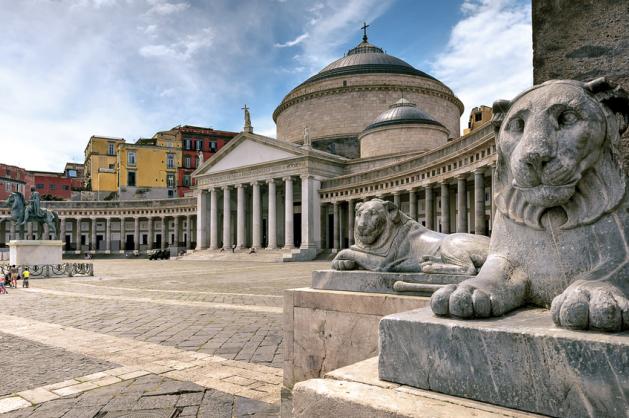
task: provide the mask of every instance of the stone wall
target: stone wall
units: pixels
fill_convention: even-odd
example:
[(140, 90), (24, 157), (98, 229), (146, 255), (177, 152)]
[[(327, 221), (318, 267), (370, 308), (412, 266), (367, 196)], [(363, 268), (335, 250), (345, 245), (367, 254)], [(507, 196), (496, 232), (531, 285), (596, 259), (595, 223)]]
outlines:
[(410, 101), (417, 104), (418, 108), (425, 112), (448, 128), (451, 137), (458, 137), (460, 133), (460, 116), (463, 109), (461, 103), (446, 86), (437, 81), (415, 76), (390, 74), (368, 74), (334, 78), (330, 80), (325, 80), (297, 88), (286, 97), (275, 113), (278, 139), (299, 143), (303, 141), (304, 128), (308, 127), (313, 144), (317, 139), (338, 136), (357, 137), (377, 116), (402, 97), (402, 93)]
[[(538, 84), (551, 79), (575, 79), (585, 81), (604, 76), (618, 83), (629, 92), (629, 3), (625, 0), (532, 0), (534, 64), (534, 83)], [(629, 131), (623, 137), (623, 150), (625, 167), (629, 168)]]
[(404, 152), (427, 151), (434, 149), (447, 143), (448, 135), (448, 131), (442, 127), (435, 125), (397, 125), (393, 126), (385, 126), (371, 130), (359, 138), (361, 146), (360, 148), (361, 158), (365, 158), (383, 155), (400, 153)]

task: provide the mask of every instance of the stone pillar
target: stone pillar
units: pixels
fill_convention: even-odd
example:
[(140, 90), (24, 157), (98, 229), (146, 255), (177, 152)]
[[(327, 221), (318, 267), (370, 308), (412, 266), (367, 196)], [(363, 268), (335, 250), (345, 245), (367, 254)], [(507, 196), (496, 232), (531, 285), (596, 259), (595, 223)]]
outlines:
[(236, 186), (237, 188), (237, 248), (242, 249), (246, 247), (246, 228), (245, 209), (246, 205), (245, 200), (245, 188), (244, 184), (239, 184)]
[(49, 228), (48, 224), (43, 224), (43, 230), (42, 239), (45, 240), (49, 240), (50, 231)]
[(321, 230), (320, 197), (319, 193), (320, 185), (320, 181), (316, 179), (311, 175), (303, 175), (301, 179), (301, 249), (314, 249), (314, 255), (316, 255), (316, 250), (321, 247)]
[(181, 228), (180, 221), (180, 217), (176, 215), (174, 217), (174, 243), (177, 253), (178, 251), (180, 239), (180, 226)]
[(484, 174), (484, 169), (480, 168), (474, 171), (474, 186), (475, 208), (475, 234), (486, 235), (487, 233), (485, 217), (485, 197)]
[(119, 230), (120, 238), (120, 249), (119, 247), (120, 252), (123, 252), (127, 249), (125, 248), (126, 242), (126, 238), (125, 221), (125, 217), (121, 215), (120, 222), (120, 226)]
[(466, 181), (466, 175), (459, 175), (457, 178), (457, 220), (456, 231), (466, 233), (468, 232), (467, 213), (467, 204)]
[(134, 217), (134, 250), (139, 251), (140, 249), (140, 220), (138, 216)]
[(261, 248), (261, 204), (260, 189), (260, 185), (258, 181), (251, 182), (252, 190), (252, 247), (257, 250), (257, 249)]
[(450, 234), (450, 209), (449, 186), (446, 180), (441, 182), (441, 194), (440, 198), (441, 204), (441, 225), (442, 227), (441, 232), (446, 234)]
[(495, 200), (495, 196), (496, 174), (496, 165), (495, 163), (491, 165), (491, 192), (490, 196), (491, 206), (491, 219), (490, 217), (491, 227), (493, 231), (493, 224), (495, 220), (495, 216), (496, 206), (494, 200)]
[(274, 179), (267, 180), (268, 188), (268, 216), (267, 225), (268, 229), (267, 233), (268, 241), (267, 245), (267, 249), (276, 249), (277, 247), (276, 206), (276, 185)]
[(333, 252), (340, 250), (339, 233), (339, 207), (338, 202), (334, 201), (333, 204)]
[(91, 219), (91, 232), (90, 247), (93, 252), (97, 252), (97, 241), (96, 237), (97, 233), (97, 220), (98, 219), (95, 218)]
[(107, 217), (109, 218), (106, 218), (106, 223), (105, 242), (105, 250), (108, 255), (111, 251), (111, 218)]
[(231, 251), (232, 242), (231, 237), (231, 218), (230, 195), (230, 186), (224, 186), (223, 189), (223, 249)]
[(28, 222), (27, 227), (27, 234), (28, 240), (32, 240), (33, 238), (33, 222)]
[[(217, 195), (218, 191), (215, 187), (210, 190), (210, 249), (214, 250), (218, 249), (218, 216)], [(199, 220), (197, 215), (197, 226), (199, 221)], [(200, 238), (197, 234), (197, 240)]]
[(208, 234), (208, 229), (207, 205), (208, 199), (207, 201), (208, 194), (207, 190), (199, 190), (197, 197), (197, 238), (196, 249), (201, 250), (207, 248)]
[(355, 203), (353, 199), (348, 200), (348, 236), (349, 246), (353, 245), (354, 243), (354, 235), (355, 213)]
[(433, 189), (431, 183), (425, 187), (425, 217), (426, 227), (434, 231), (435, 227), (434, 204), (434, 198)]
[(417, 198), (415, 189), (411, 189), (409, 192), (409, 217), (414, 220), (417, 220)]
[(291, 177), (283, 178), (285, 185), (285, 249), (290, 249), (294, 248), (293, 218), (293, 186)]
[(162, 238), (161, 243), (161, 250), (165, 250), (169, 245), (169, 241), (167, 224), (167, 220), (166, 216), (162, 216), (161, 219), (161, 234)]
[(398, 191), (394, 191), (393, 194), (393, 202), (399, 209), (400, 207), (400, 192)]
[(191, 228), (192, 216), (187, 214), (186, 219), (186, 235), (185, 246), (186, 250), (190, 250), (191, 248), (191, 241), (192, 243), (191, 236)]
[(62, 249), (63, 247), (65, 251), (65, 242), (66, 242), (65, 238), (66, 220), (65, 218), (60, 218), (60, 225), (57, 239), (62, 241), (63, 243)]
[(147, 241), (148, 249), (151, 250), (153, 249), (154, 237), (154, 221), (153, 217), (148, 216), (148, 234)]
[(18, 238), (16, 235), (16, 222), (12, 220), (10, 222), (10, 240), (17, 240)]
[(80, 252), (81, 248), (81, 219), (76, 217), (75, 222), (75, 227), (74, 232), (75, 238), (74, 236), (75, 246), (75, 251)]

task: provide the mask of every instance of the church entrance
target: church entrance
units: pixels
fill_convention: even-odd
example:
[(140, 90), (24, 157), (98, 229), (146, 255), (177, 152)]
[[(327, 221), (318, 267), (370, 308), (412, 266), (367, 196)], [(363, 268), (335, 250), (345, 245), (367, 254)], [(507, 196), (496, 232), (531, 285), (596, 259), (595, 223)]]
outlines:
[(294, 214), (293, 215), (293, 220), (294, 232), (293, 230), (294, 243), (293, 243), (296, 248), (299, 248), (301, 245), (301, 213), (296, 213)]

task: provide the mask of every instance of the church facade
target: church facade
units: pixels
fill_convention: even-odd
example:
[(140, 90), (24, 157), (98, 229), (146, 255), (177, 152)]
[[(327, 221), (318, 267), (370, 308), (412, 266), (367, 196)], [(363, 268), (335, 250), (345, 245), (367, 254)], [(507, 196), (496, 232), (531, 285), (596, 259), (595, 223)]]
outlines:
[(463, 104), (445, 84), (368, 42), (366, 35), (360, 44), (288, 93), (272, 114), (277, 126), (277, 139), (255, 134), (250, 124), (226, 146), (193, 173), (197, 184), (196, 249), (210, 251), (254, 248), (285, 251), (284, 259), (299, 260), (313, 259), (323, 249), (339, 250), (353, 244), (354, 212), (356, 203), (375, 197), (392, 200), (407, 214), (428, 227), (445, 233), (458, 232), (489, 234), (493, 211), (491, 206), (493, 167), (495, 163), (494, 131), (488, 122), (459, 137), (459, 123), (463, 110)]

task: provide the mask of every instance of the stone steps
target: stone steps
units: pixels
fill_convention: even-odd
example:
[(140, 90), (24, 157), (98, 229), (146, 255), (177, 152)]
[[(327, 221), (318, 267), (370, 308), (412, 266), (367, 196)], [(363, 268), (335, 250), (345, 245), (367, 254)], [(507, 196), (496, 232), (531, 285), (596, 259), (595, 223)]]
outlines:
[(249, 249), (237, 250), (235, 252), (227, 251), (222, 252), (218, 250), (207, 250), (197, 250), (183, 256), (177, 257), (178, 260), (190, 260), (233, 261), (278, 262), (283, 262), (283, 256), (288, 252), (283, 250), (266, 250), (262, 249), (253, 254), (249, 254)]

